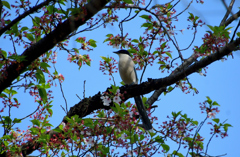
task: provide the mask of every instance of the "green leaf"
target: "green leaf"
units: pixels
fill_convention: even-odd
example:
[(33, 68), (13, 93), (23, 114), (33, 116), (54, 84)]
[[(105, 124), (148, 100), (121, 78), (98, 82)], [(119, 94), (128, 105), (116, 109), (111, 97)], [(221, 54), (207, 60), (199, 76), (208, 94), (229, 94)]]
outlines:
[(21, 123), (21, 119), (15, 118), (14, 117), (13, 123)]
[(107, 34), (106, 37), (110, 37), (109, 38), (113, 36), (113, 34)]
[(48, 67), (50, 67), (47, 63), (43, 62), (41, 62), (40, 65), (41, 69), (42, 67), (47, 73), (48, 71)]
[(12, 120), (9, 116), (5, 116), (1, 117), (4, 118), (4, 122), (8, 124), (9, 124), (13, 121)]
[(173, 155), (177, 155), (179, 157), (184, 157), (182, 154), (174, 150), (172, 154)]
[(13, 54), (14, 55), (12, 55), (7, 58), (12, 59), (18, 61), (27, 61), (25, 60), (26, 56), (21, 56)]
[(43, 101), (44, 102), (48, 101), (47, 100), (47, 93), (45, 88), (40, 88), (42, 87), (38, 88), (38, 90), (39, 94)]
[(198, 125), (198, 121), (193, 121), (191, 122), (195, 125)]
[(57, 128), (53, 129), (53, 131), (55, 131), (59, 133), (63, 132), (62, 131), (61, 129)]
[(211, 101), (210, 97), (206, 96), (207, 100), (206, 100), (210, 106), (211, 104), (212, 106), (212, 99)]
[(132, 0), (122, 0), (126, 3), (129, 4), (133, 4)]
[(7, 98), (7, 96), (3, 93), (1, 93), (0, 96), (1, 97)]
[(114, 104), (116, 108), (116, 111), (114, 111), (118, 113), (121, 109), (119, 104), (115, 103)]
[(45, 77), (43, 73), (40, 69), (37, 69), (36, 75), (35, 73), (37, 79), (39, 83), (45, 83)]
[(163, 143), (164, 142), (163, 138), (158, 135), (155, 139), (155, 141), (159, 143)]
[(54, 114), (53, 113), (52, 109), (49, 109), (47, 110), (50, 115)]
[(215, 101), (211, 104), (214, 106), (221, 106)]
[(168, 152), (170, 148), (167, 144), (163, 143), (161, 145), (164, 150), (164, 153), (167, 153)]
[(156, 63), (165, 65), (166, 63), (162, 61), (160, 61)]
[(149, 15), (141, 15), (140, 17), (147, 20), (151, 21), (151, 19)]
[(133, 39), (132, 42), (139, 43), (139, 40), (135, 39)]
[(43, 128), (39, 131), (43, 134), (45, 131), (46, 133), (46, 129)]
[(10, 90), (12, 95), (14, 95), (18, 93), (16, 91), (11, 89), (12, 90)]
[(172, 57), (172, 56), (169, 52), (165, 52), (165, 54), (167, 54), (171, 59)]
[(40, 121), (36, 119), (34, 119), (30, 121), (34, 124), (32, 125), (38, 125), (36, 126), (40, 127)]
[(44, 123), (43, 127), (44, 126), (48, 126), (53, 127), (53, 125), (49, 123)]
[(225, 123), (223, 128), (224, 128), (225, 133), (228, 129), (228, 127), (232, 127), (232, 125), (227, 123)]
[(14, 24), (11, 28), (12, 32), (13, 33), (15, 34), (16, 37), (19, 33), (18, 30), (18, 25), (17, 24), (19, 23)]
[(213, 122), (219, 123), (219, 119), (217, 118), (211, 120), (215, 121)]
[(10, 4), (6, 1), (2, 1), (3, 6), (7, 7), (8, 9), (12, 9), (11, 8)]
[(168, 91), (172, 91), (173, 89), (173, 87), (169, 86), (168, 89)]
[(237, 32), (237, 36), (240, 37), (240, 32)]
[(152, 28), (153, 26), (153, 24), (151, 23), (144, 23), (140, 26), (143, 27), (148, 27)]
[(6, 94), (10, 94), (10, 90), (8, 89), (4, 89), (3, 93), (4, 91)]
[(100, 111), (99, 111), (97, 116), (100, 118), (103, 118), (105, 115), (104, 111), (102, 110)]
[(84, 43), (84, 41), (85, 43), (84, 38), (78, 38), (74, 41), (76, 41), (80, 43)]
[(84, 125), (91, 128), (94, 128), (93, 122), (91, 118), (87, 118), (85, 119), (84, 120)]
[(25, 26), (26, 27), (22, 27), (21, 30), (22, 31), (28, 30), (29, 28)]
[(26, 36), (30, 41), (34, 41), (34, 38), (32, 34), (28, 33), (27, 32)]
[(2, 54), (6, 59), (7, 55), (7, 52), (3, 50), (0, 50), (0, 54)]
[(91, 46), (95, 48), (96, 46), (97, 48), (96, 41), (95, 40), (91, 39), (89, 40), (90, 46)]

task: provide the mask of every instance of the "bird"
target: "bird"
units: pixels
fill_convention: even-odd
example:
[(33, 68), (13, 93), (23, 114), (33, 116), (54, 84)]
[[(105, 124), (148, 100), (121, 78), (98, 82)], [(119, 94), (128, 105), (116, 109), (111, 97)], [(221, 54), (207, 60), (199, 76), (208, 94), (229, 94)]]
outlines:
[[(119, 58), (118, 67), (121, 79), (127, 85), (139, 84), (138, 83), (138, 79), (135, 67), (135, 65), (130, 55), (130, 53), (126, 50), (123, 49), (115, 52), (112, 52), (116, 54), (120, 57)], [(152, 130), (152, 125), (148, 116), (146, 110), (144, 106), (141, 98), (140, 95), (139, 96), (135, 96), (134, 98), (139, 114), (144, 126), (145, 130)]]

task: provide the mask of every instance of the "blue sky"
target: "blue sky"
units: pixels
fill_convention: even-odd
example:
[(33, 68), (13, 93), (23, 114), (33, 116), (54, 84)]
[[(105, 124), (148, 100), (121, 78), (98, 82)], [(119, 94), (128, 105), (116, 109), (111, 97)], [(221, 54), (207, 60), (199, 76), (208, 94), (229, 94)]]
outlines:
[[(236, 69), (240, 66), (240, 52), (234, 52), (234, 60), (231, 56), (224, 62), (218, 61), (208, 66), (207, 74), (206, 78), (196, 73), (192, 74), (189, 79), (193, 86), (198, 89), (199, 94), (185, 94), (178, 88), (165, 96), (163, 94), (158, 98), (161, 99), (154, 104), (159, 106), (153, 115), (158, 117), (158, 124), (166, 120), (167, 115), (170, 115), (172, 111), (181, 111), (192, 118), (200, 121), (204, 119), (205, 115), (201, 114), (199, 107), (199, 103), (204, 101), (208, 95), (212, 100), (216, 101), (221, 105), (220, 109), (220, 113), (216, 115), (216, 118), (220, 118), (223, 123), (227, 118), (227, 122), (234, 126), (229, 128), (228, 137), (224, 139), (219, 138), (214, 138), (210, 144), (208, 154), (212, 156), (222, 155), (227, 153), (226, 157), (238, 156), (239, 153), (237, 149), (240, 138), (239, 132), (240, 128), (239, 120), (240, 118), (239, 110), (240, 94), (239, 90), (240, 86), (239, 81), (240, 71)], [(100, 28), (91, 32), (80, 33), (78, 37), (85, 37), (88, 39), (93, 39), (97, 41), (97, 46), (93, 51), (89, 52), (90, 58), (93, 60), (90, 67), (85, 65), (79, 71), (77, 65), (70, 63), (66, 59), (68, 54), (62, 50), (58, 54), (58, 60), (56, 66), (58, 72), (64, 75), (65, 79), (63, 86), (64, 92), (69, 108), (80, 101), (76, 94), (83, 98), (83, 83), (86, 79), (86, 97), (95, 95), (96, 93), (105, 91), (113, 82), (109, 81), (109, 76), (103, 74), (99, 69), (100, 56), (111, 56), (118, 60), (118, 56), (111, 52), (118, 50), (102, 42), (106, 39), (106, 34), (113, 34), (115, 35), (121, 33), (116, 23), (113, 27), (109, 25), (105, 28)], [(189, 11), (201, 18), (206, 24), (218, 26), (224, 15), (226, 10), (221, 1), (217, 0), (213, 0), (209, 1), (205, 0), (203, 5), (194, 3), (179, 19), (177, 23), (177, 30), (185, 29), (182, 35), (179, 31), (177, 38), (180, 48), (183, 48), (190, 43), (193, 31), (186, 30), (187, 25), (191, 23), (185, 21)], [(24, 93), (20, 89), (18, 98), (22, 105), (17, 109), (13, 110), (15, 116), (20, 118), (34, 111), (38, 105), (34, 103), (34, 98), (28, 96), (28, 93)], [(64, 112), (59, 105), (65, 106), (64, 100), (60, 91), (59, 86), (53, 88), (54, 103), (52, 103), (54, 112), (50, 122), (56, 127), (62, 120)], [(139, 31), (144, 30), (140, 28), (141, 23), (145, 21), (140, 18), (136, 18), (132, 23), (124, 23), (124, 33), (129, 33), (129, 37), (134, 38), (139, 38)], [(161, 73), (158, 69), (158, 65), (154, 66), (148, 67), (142, 81), (145, 81), (149, 78), (159, 78), (167, 76), (169, 73)], [(202, 28), (198, 28), (196, 39), (193, 45), (199, 46), (203, 43), (201, 39), (207, 30), (209, 30), (207, 26), (203, 26)], [(4, 50), (11, 51), (11, 43), (5, 40), (1, 36), (0, 41)], [(209, 138), (210, 129), (206, 124), (199, 134), (205, 135)], [(176, 8), (180, 11), (187, 6), (187, 0), (183, 0)], [(193, 53), (192, 48), (183, 52), (184, 59)], [(114, 79), (120, 87), (120, 77), (118, 73), (114, 73)], [(74, 41), (75, 37), (69, 44), (69, 47), (79, 47), (80, 45)], [(178, 145), (170, 145), (171, 151), (177, 149)], [(126, 15), (127, 11), (121, 11), (122, 18)], [(28, 124), (21, 124), (21, 128), (26, 129)], [(172, 53), (176, 55), (176, 49), (171, 48)], [(24, 49), (18, 48), (18, 52), (22, 53)], [(240, 2), (235, 2), (235, 6), (240, 6)], [(237, 7), (234, 7), (233, 12), (238, 11)], [(142, 71), (138, 71), (138, 76), (142, 75)], [(235, 22), (229, 26), (237, 26)], [(78, 29), (84, 29), (84, 25)], [(231, 31), (233, 32), (235, 27)]]

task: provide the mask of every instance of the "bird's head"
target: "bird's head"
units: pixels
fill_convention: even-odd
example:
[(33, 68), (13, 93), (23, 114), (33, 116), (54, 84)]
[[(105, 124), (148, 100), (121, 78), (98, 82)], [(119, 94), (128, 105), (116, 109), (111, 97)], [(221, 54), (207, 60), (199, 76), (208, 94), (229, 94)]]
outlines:
[(122, 54), (126, 54), (130, 56), (130, 53), (126, 50), (123, 49), (115, 52), (112, 52), (119, 55)]

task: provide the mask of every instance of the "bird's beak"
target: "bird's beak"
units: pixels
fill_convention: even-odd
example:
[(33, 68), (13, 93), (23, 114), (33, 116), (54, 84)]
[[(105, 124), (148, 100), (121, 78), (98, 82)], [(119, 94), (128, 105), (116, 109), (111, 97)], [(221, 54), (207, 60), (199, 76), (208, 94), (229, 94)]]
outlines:
[(114, 51), (113, 53), (118, 54), (118, 51)]

